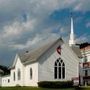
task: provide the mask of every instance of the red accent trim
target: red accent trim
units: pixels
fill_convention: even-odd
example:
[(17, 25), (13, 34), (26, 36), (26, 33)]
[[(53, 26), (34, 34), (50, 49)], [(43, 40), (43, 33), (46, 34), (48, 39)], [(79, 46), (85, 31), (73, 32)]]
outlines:
[(59, 53), (61, 56), (61, 47), (60, 44), (57, 48), (58, 55)]

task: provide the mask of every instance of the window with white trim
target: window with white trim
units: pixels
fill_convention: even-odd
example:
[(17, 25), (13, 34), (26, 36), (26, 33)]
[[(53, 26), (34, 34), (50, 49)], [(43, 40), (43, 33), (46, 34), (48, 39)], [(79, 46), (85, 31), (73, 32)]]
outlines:
[(30, 68), (30, 79), (32, 79), (33, 73), (32, 68)]
[(56, 60), (54, 66), (54, 78), (57, 79), (65, 79), (65, 64), (61, 58), (60, 58)]
[(13, 79), (15, 82), (15, 72), (13, 72)]
[(18, 70), (18, 74), (17, 72), (18, 76), (18, 80), (22, 79), (21, 78), (21, 72), (19, 68)]

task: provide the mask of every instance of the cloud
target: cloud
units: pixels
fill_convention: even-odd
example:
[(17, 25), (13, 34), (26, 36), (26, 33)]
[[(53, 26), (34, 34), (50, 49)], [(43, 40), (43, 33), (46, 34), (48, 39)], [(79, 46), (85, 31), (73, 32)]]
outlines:
[(89, 6), (90, 0), (85, 1), (87, 0), (78, 0), (78, 2), (77, 0), (74, 8), (73, 6), (73, 10), (78, 11), (89, 11), (90, 9), (90, 4)]
[(25, 12), (23, 11), (31, 13), (31, 15), (33, 15), (37, 14), (37, 16), (42, 15), (40, 14), (44, 15), (45, 13), (45, 15), (50, 13), (54, 11), (55, 10), (69, 8), (71, 9), (72, 7), (72, 10), (83, 10), (81, 11), (85, 10), (89, 10), (90, 7), (89, 2), (90, 4), (90, 0), (84, 1), (86, 0), (69, 0), (71, 1), (65, 0), (12, 0), (14, 1), (10, 0), (5, 1), (7, 0), (0, 0), (0, 11), (5, 14), (6, 13), (12, 14), (9, 16), (13, 15), (14, 16), (20, 15), (18, 14)]
[(87, 37), (87, 34), (84, 34), (82, 35), (76, 39), (76, 43), (82, 43), (90, 41), (87, 39), (90, 38), (89, 34)]
[[(10, 0), (0, 0), (0, 13), (1, 13), (3, 18), (6, 17), (13, 17), (13, 20), (11, 20), (10, 25), (6, 24), (2, 27), (2, 31), (0, 31), (0, 43), (6, 45), (4, 44), (11, 45), (17, 43), (17, 41), (23, 40), (22, 39), (22, 37), (26, 37), (22, 35), (27, 35), (27, 40), (26, 38), (23, 44), (25, 44), (27, 46), (29, 38), (31, 38), (34, 39), (35, 35), (41, 33), (39, 34), (43, 34), (44, 31), (44, 34), (51, 33), (52, 35), (53, 28), (56, 28), (57, 26), (58, 25), (51, 26), (45, 27), (46, 23), (44, 23), (45, 19), (52, 13), (56, 10), (58, 10), (66, 8), (72, 8), (72, 10), (88, 10), (90, 6), (90, 5), (87, 4), (90, 2), (90, 0), (87, 0), (87, 2), (84, 0), (70, 0), (72, 1), (65, 0), (61, 1), (63, 0), (29, 0), (31, 1), (25, 0), (12, 0), (14, 1)], [(59, 32), (62, 34), (68, 33), (69, 29), (67, 30), (66, 31), (67, 27), (62, 27), (61, 25)], [(87, 24), (87, 27), (89, 27), (89, 24)], [(3, 16), (3, 14), (6, 15), (8, 16)], [(30, 34), (30, 37), (29, 36)]]
[(13, 43), (15, 43), (15, 41), (19, 40), (17, 39), (22, 39), (23, 34), (30, 32), (28, 33), (32, 32), (36, 24), (36, 20), (34, 19), (30, 20), (26, 21), (28, 22), (13, 21), (12, 24), (6, 25), (1, 29), (3, 29), (0, 34), (0, 46), (6, 45), (7, 46)]
[(15, 49), (19, 49), (20, 50), (30, 48), (38, 47), (46, 43), (47, 42), (49, 42), (49, 40), (52, 41), (58, 38), (57, 35), (58, 34), (50, 33), (48, 35), (42, 34), (43, 35), (37, 34), (34, 38), (30, 39), (30, 37), (25, 44), (17, 44), (19, 43), (11, 45), (10, 47), (14, 48)]
[(61, 27), (60, 30), (60, 34), (65, 35), (69, 33), (70, 29), (69, 27), (71, 26), (63, 26), (65, 27)]
[(31, 41), (29, 38), (25, 44), (16, 44), (10, 46), (13, 47), (15, 49), (23, 49), (28, 48), (34, 45), (43, 39), (37, 35), (36, 34), (36, 38), (35, 36)]
[(87, 24), (86, 22), (86, 27), (89, 28), (90, 26), (90, 22), (88, 22)]
[[(35, 19), (37, 18), (33, 19), (35, 18), (31, 19), (29, 17), (26, 21), (22, 21), (18, 20), (17, 19), (13, 21), (13, 22), (9, 24), (4, 26), (3, 29), (0, 34), (0, 46), (3, 47), (7, 47), (14, 50), (21, 49), (23, 49), (31, 47), (35, 45), (36, 43), (41, 42), (44, 40), (44, 41), (51, 37), (54, 38), (59, 36), (57, 34), (56, 37), (54, 33), (52, 33), (52, 29), (57, 27), (55, 26), (57, 25), (42, 28), (43, 29), (39, 29), (40, 25), (42, 26), (40, 27), (43, 27), (42, 19), (43, 21), (42, 17), (41, 20)], [(21, 42), (22, 40), (22, 44)]]

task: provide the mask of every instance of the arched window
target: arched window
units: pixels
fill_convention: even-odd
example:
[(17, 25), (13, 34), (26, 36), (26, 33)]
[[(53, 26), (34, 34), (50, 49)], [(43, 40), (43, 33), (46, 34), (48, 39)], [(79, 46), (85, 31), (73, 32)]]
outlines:
[(57, 79), (64, 79), (65, 77), (65, 65), (62, 59), (60, 58), (56, 60), (54, 66), (54, 78)]
[(21, 73), (19, 68), (18, 70), (18, 80), (22, 79), (21, 78)]
[(32, 79), (33, 71), (32, 73), (32, 68), (30, 68), (30, 79)]
[(13, 79), (15, 82), (15, 71), (13, 74)]

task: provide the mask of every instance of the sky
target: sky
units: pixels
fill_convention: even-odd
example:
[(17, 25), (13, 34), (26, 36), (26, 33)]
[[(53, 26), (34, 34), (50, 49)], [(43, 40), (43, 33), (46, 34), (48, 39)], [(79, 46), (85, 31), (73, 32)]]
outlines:
[(13, 62), (16, 54), (17, 53), (20, 51), (22, 51), (28, 49), (32, 49), (52, 40), (54, 40), (60, 37), (62, 37), (64, 41), (68, 43), (70, 31), (70, 20), (73, 16), (74, 26), (75, 39), (77, 43), (90, 42), (90, 0), (0, 0), (0, 64), (3, 65), (9, 66), (12, 65)]

